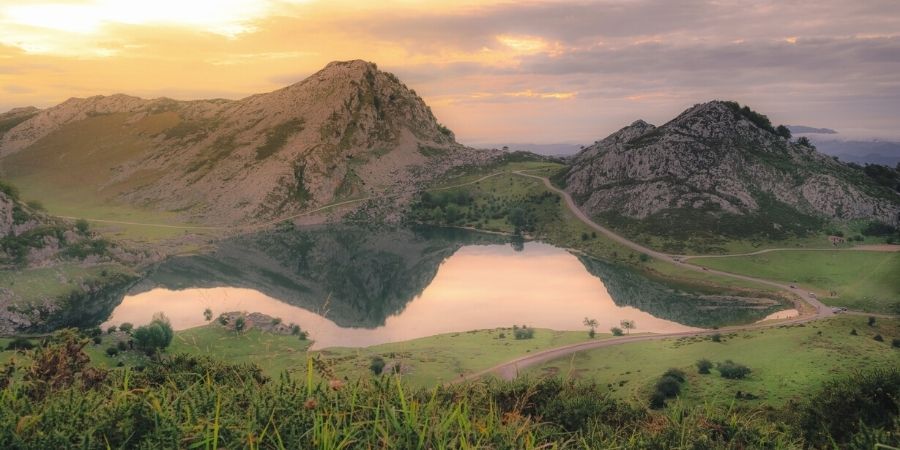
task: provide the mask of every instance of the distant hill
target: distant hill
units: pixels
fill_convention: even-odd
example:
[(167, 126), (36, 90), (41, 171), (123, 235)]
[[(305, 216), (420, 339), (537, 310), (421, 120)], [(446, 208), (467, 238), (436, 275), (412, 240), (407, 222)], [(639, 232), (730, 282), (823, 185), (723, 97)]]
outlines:
[(25, 189), (48, 195), (84, 195), (159, 210), (173, 211), (205, 222), (232, 223), (266, 219), (339, 200), (404, 190), (460, 164), (478, 163), (491, 158), (494, 153), (471, 150), (457, 143), (452, 132), (440, 124), (420, 97), (390, 73), (378, 70), (375, 64), (357, 60), (331, 63), (305, 80), (282, 89), (237, 100), (178, 101), (165, 98), (148, 100), (122, 95), (72, 99), (46, 110), (23, 109), (0, 115), (0, 164), (5, 175)]
[(838, 157), (841, 161), (862, 164), (878, 164), (896, 167), (900, 162), (900, 142), (873, 140), (866, 141), (854, 140), (824, 139), (820, 137), (810, 137), (818, 150), (829, 155)]
[(800, 125), (787, 125), (787, 127), (792, 133), (797, 134), (837, 134), (839, 133), (835, 130), (827, 128), (818, 128)]
[(713, 101), (690, 108), (671, 121), (658, 127), (639, 120), (578, 153), (565, 172), (556, 178), (587, 212), (623, 229), (670, 238), (674, 240), (712, 236), (743, 237), (757, 236), (775, 238), (818, 230), (831, 221), (870, 220), (897, 226), (900, 221), (900, 196), (894, 191), (873, 181), (860, 170), (852, 168), (816, 151), (811, 145), (791, 141), (776, 130), (765, 116), (733, 102)]

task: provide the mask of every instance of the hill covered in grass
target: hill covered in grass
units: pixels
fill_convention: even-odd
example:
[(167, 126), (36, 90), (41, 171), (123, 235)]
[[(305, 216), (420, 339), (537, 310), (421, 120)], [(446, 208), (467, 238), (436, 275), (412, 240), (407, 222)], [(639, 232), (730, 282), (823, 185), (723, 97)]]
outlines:
[(438, 175), (451, 167), (489, 159), (496, 153), (475, 151), (456, 143), (453, 133), (439, 123), (423, 100), (391, 73), (380, 71), (373, 63), (357, 60), (332, 63), (300, 82), (278, 90), (233, 101), (224, 99), (181, 101), (164, 98), (148, 100), (121, 94), (72, 99), (46, 110), (23, 109), (0, 115), (0, 168), (32, 198), (63, 199), (72, 204), (122, 204), (157, 211), (174, 211), (185, 218), (227, 224), (250, 220), (264, 220), (339, 200), (406, 190), (418, 182)]

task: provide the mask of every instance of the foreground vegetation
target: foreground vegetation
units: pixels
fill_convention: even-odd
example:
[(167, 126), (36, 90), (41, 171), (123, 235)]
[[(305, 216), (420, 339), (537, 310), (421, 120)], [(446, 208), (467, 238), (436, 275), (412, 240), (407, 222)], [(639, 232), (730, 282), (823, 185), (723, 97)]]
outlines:
[(71, 332), (62, 332), (8, 366), (0, 378), (0, 448), (307, 448), (330, 449), (361, 448), (486, 448), (511, 449), (564, 448), (779, 448), (830, 447), (870, 449), (876, 444), (899, 445), (898, 399), (900, 395), (900, 372), (896, 369), (871, 371), (833, 380), (798, 404), (782, 409), (759, 409), (735, 407), (688, 407), (674, 400), (661, 413), (614, 399), (598, 384), (549, 379), (475, 383), (425, 390), (411, 389), (395, 376), (379, 376), (352, 382), (336, 379), (318, 382), (316, 365), (310, 359), (305, 376), (268, 378), (253, 364), (233, 365), (207, 358), (182, 355), (156, 357), (139, 369), (104, 369), (94, 367), (82, 349), (87, 342)]
[(815, 292), (822, 301), (829, 305), (847, 307), (851, 309), (873, 312), (900, 314), (900, 252), (838, 251), (792, 251), (771, 252), (758, 255), (715, 258), (692, 258), (692, 263), (720, 270), (795, 284), (802, 289)]

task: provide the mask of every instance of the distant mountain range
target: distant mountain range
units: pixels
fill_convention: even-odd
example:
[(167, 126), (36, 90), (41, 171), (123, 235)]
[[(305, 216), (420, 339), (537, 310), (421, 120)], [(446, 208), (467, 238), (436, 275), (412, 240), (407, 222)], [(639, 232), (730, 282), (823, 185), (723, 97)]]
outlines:
[(452, 132), (440, 124), (420, 97), (394, 76), (365, 61), (334, 62), (305, 80), (282, 89), (237, 100), (178, 101), (165, 98), (148, 100), (122, 95), (72, 99), (49, 109), (23, 108), (0, 115), (0, 162), (4, 175), (18, 185), (54, 195), (80, 195), (177, 213), (206, 222), (229, 223), (263, 220), (344, 199), (408, 190), (458, 165), (485, 162), (497, 153), (471, 150), (457, 143)]
[(837, 134), (839, 133), (835, 130), (827, 128), (818, 128), (800, 125), (786, 125), (791, 132), (795, 134)]

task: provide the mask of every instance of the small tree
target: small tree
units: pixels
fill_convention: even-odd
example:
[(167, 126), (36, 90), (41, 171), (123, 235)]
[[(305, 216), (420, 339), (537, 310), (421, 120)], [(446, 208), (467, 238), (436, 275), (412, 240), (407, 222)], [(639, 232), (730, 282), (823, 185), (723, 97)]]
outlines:
[(208, 322), (212, 320), (213, 316), (213, 312), (210, 308), (206, 308), (203, 313), (204, 319)]
[(789, 128), (784, 125), (779, 125), (776, 129), (776, 134), (786, 139), (790, 139), (792, 136), (792, 134)]
[(117, 327), (115, 325), (111, 325), (113, 326), (108, 327), (107, 332), (107, 334), (112, 334), (116, 332), (117, 331)]
[(291, 334), (294, 335), (299, 335), (301, 332), (301, 328), (299, 325), (292, 323), (290, 326)]
[(134, 332), (134, 339), (136, 347), (142, 350), (149, 354), (153, 354), (169, 346), (174, 336), (174, 331), (167, 317), (161, 313), (157, 313), (149, 325), (138, 327)]
[(613, 336), (621, 336), (624, 334), (622, 329), (617, 327), (612, 327), (610, 330)]
[(714, 342), (718, 342), (717, 343), (722, 341), (722, 337), (720, 333), (716, 333), (711, 336), (711, 340)]
[(884, 341), (884, 339), (881, 334), (876, 334), (873, 338), (875, 341), (882, 342)]
[(111, 357), (118, 355), (119, 351), (120, 350), (116, 347), (111, 346), (106, 349), (106, 354)]
[(243, 332), (246, 326), (246, 322), (244, 316), (240, 316), (236, 318), (234, 325), (234, 330), (239, 334)]
[(133, 329), (133, 324), (132, 324), (128, 322), (123, 323), (119, 325), (119, 330), (127, 334), (131, 333)]
[(586, 317), (585, 316), (583, 323), (585, 326), (589, 327), (589, 331), (588, 333), (590, 338), (594, 338), (596, 333), (596, 328), (598, 325), (598, 321), (595, 319), (590, 319)]
[(876, 324), (876, 318), (873, 316), (869, 316), (868, 319), (868, 326), (872, 327), (873, 326)]
[(709, 374), (710, 370), (713, 366), (713, 363), (707, 359), (703, 359), (697, 360), (696, 365), (698, 369), (698, 373), (703, 374)]
[(280, 317), (276, 317), (271, 320), (271, 325), (273, 326), (277, 326), (282, 323), (282, 319)]
[(620, 323), (621, 327), (625, 330), (626, 330), (626, 334), (630, 334), (630, 330), (635, 329), (636, 325), (635, 321), (631, 320), (622, 320)]
[(229, 322), (229, 317), (224, 314), (220, 314), (220, 315), (217, 319), (221, 326), (227, 326)]

